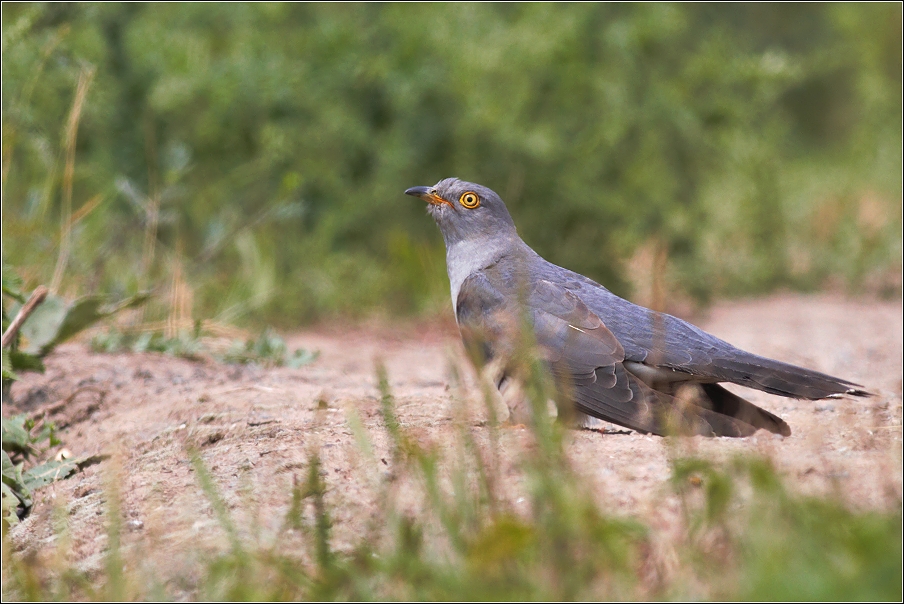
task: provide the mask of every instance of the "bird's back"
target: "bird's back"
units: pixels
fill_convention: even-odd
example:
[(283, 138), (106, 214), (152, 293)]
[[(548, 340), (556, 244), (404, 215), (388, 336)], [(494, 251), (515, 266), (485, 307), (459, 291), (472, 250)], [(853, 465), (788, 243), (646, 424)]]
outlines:
[(825, 374), (744, 351), (672, 315), (656, 312), (619, 297), (589, 278), (551, 263), (532, 252), (514, 260), (529, 265), (525, 270), (517, 272), (535, 279), (545, 279), (575, 293), (615, 336), (624, 349), (626, 361), (661, 370), (661, 379), (680, 381), (685, 377), (694, 381), (714, 383), (724, 381), (736, 383), (775, 394), (799, 398), (818, 399), (837, 394), (866, 394), (856, 384)]

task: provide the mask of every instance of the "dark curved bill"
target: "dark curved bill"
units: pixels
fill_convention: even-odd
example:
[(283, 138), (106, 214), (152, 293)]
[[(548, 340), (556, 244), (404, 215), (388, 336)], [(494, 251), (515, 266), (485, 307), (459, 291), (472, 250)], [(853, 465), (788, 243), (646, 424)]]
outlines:
[(410, 187), (405, 192), (405, 194), (417, 197), (425, 201), (434, 205), (446, 204), (451, 205), (448, 201), (432, 192), (431, 187), (423, 186)]
[(405, 190), (405, 194), (421, 198), (425, 198), (429, 193), (430, 188), (425, 186), (415, 186), (417, 187), (412, 187)]

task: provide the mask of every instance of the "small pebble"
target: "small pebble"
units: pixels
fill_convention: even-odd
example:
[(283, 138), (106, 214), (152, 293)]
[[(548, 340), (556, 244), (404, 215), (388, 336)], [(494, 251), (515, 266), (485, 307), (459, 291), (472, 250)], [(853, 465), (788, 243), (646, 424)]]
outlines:
[(126, 522), (126, 527), (130, 530), (134, 530), (132, 531), (143, 529), (144, 525), (143, 521), (135, 519), (131, 519)]

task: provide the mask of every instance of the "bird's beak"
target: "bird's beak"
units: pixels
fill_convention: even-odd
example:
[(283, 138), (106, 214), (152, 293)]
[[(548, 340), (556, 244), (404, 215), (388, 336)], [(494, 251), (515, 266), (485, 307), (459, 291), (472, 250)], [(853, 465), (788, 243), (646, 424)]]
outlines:
[(421, 198), (423, 200), (431, 204), (436, 205), (446, 204), (451, 206), (451, 203), (436, 194), (431, 187), (421, 186), (413, 187), (406, 190), (405, 194)]

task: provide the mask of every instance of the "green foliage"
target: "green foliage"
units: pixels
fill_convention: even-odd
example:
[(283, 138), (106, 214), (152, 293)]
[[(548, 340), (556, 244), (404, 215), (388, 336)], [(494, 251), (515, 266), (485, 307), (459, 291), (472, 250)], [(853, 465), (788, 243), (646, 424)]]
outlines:
[[(25, 461), (60, 443), (56, 437), (54, 424), (41, 421), (39, 426), (32, 420), (23, 415), (2, 418), (2, 478), (3, 484), (2, 501), (2, 520), (5, 526), (12, 526), (28, 513), (33, 505), (33, 492), (37, 489), (58, 480), (66, 478), (78, 470), (84, 459), (64, 459), (48, 461), (25, 469)], [(40, 446), (47, 440), (46, 446)]]
[[(792, 495), (768, 460), (738, 458), (722, 466), (697, 458), (675, 460), (672, 477), (692, 530), (690, 540), (698, 555), (693, 561), (699, 573), (727, 598), (754, 601), (821, 600), (896, 601), (901, 599), (902, 519), (900, 508), (892, 513), (852, 512), (836, 500)], [(706, 547), (701, 544), (715, 534), (721, 539), (718, 545)], [(720, 558), (727, 554), (737, 559), (734, 564), (726, 565)], [(695, 490), (703, 490), (702, 497), (695, 497)]]
[(228, 349), (221, 357), (224, 362), (236, 364), (247, 364), (252, 363), (297, 368), (315, 361), (319, 353), (308, 351), (304, 349), (297, 349), (290, 355), (283, 339), (268, 328), (262, 332), (256, 340), (248, 340), (244, 342), (240, 340), (233, 340)]
[[(44, 371), (42, 359), (58, 345), (102, 319), (109, 317), (123, 310), (143, 305), (151, 295), (144, 291), (113, 304), (107, 302), (108, 296), (96, 295), (84, 296), (71, 302), (49, 293), (24, 321), (9, 346), (2, 351), (2, 374), (4, 399), (8, 398), (11, 383), (19, 378), (15, 371)], [(26, 299), (20, 289), (22, 281), (8, 266), (3, 264), (3, 280), (2, 327), (4, 334)], [(15, 301), (8, 313), (6, 296)]]
[(233, 339), (224, 347), (221, 342), (206, 341), (199, 322), (193, 332), (182, 330), (172, 337), (168, 337), (161, 331), (121, 331), (114, 328), (104, 333), (95, 334), (91, 341), (91, 346), (94, 351), (112, 353), (127, 351), (136, 352), (158, 352), (174, 356), (192, 359), (209, 357), (220, 362), (231, 364), (254, 364), (271, 367), (276, 366), (300, 367), (316, 360), (319, 352), (297, 349), (290, 354), (284, 340), (269, 329), (263, 330), (257, 339)]
[(2, 425), (2, 434), (3, 450), (15, 456), (27, 457), (38, 452), (36, 446), (46, 440), (48, 448), (60, 444), (55, 434), (55, 426), (51, 423), (42, 423), (39, 430), (33, 434), (32, 433), (37, 424), (23, 415), (19, 415), (4, 419)]
[(203, 346), (197, 334), (180, 331), (175, 337), (166, 337), (162, 331), (152, 332), (123, 332), (113, 327), (106, 332), (98, 333), (93, 336), (91, 342), (91, 348), (96, 352), (114, 353), (127, 351), (140, 353), (147, 352), (157, 352), (179, 357), (193, 359), (200, 359), (203, 350)]
[(23, 474), (23, 464), (14, 465), (5, 450), (0, 453), (2, 457), (2, 503), (2, 517), (0, 521), (7, 526), (12, 526), (18, 523), (20, 518), (33, 504), (31, 491), (25, 485), (25, 480)]
[[(2, 387), (4, 401), (7, 397), (11, 383), (19, 378), (15, 371), (37, 371), (42, 372), (44, 368), (42, 362), (38, 356), (24, 352), (18, 350), (20, 335), (16, 334), (9, 347), (2, 350)], [(22, 280), (9, 266), (3, 263), (2, 272), (2, 332), (6, 334), (15, 313), (7, 313), (7, 297), (17, 303), (24, 304), (26, 299), (21, 290)]]
[(145, 292), (134, 295), (113, 304), (108, 303), (108, 297), (101, 295), (88, 295), (69, 302), (58, 296), (49, 294), (43, 303), (30, 315), (21, 328), (20, 333), (26, 340), (25, 352), (41, 357), (46, 356), (53, 348), (99, 321), (113, 315), (122, 310), (142, 305), (149, 299), (150, 294)]
[[(141, 293), (109, 305), (106, 296), (88, 295), (69, 303), (57, 295), (48, 294), (24, 321), (8, 346), (2, 349), (2, 377), (4, 402), (8, 401), (12, 382), (18, 379), (17, 371), (44, 371), (42, 359), (58, 345), (98, 321), (122, 310), (142, 305), (150, 296), (146, 293)], [(66, 478), (76, 472), (89, 459), (65, 459), (51, 460), (25, 469), (26, 460), (41, 453), (38, 444), (47, 441), (47, 448), (61, 444), (55, 435), (55, 426), (49, 422), (37, 422), (23, 415), (2, 418), (2, 522), (9, 527), (29, 513), (34, 503), (33, 491), (50, 483)], [(26, 299), (21, 290), (23, 280), (4, 262), (2, 276), (2, 329), (4, 334)], [(7, 312), (7, 298), (11, 298), (14, 303)]]
[(95, 74), (79, 123), (72, 191), (71, 268), (65, 279), (77, 287), (126, 295), (172, 274), (172, 263), (183, 261), (199, 315), (293, 324), (334, 314), (433, 313), (448, 307), (441, 240), (420, 204), (402, 196), (403, 189), (453, 175), (487, 184), (506, 199), (525, 240), (550, 260), (591, 276), (623, 294), (645, 277), (627, 262), (650, 241), (665, 247), (671, 284), (701, 298), (716, 294), (757, 292), (780, 286), (813, 288), (832, 280), (894, 294), (901, 261), (901, 13), (894, 4), (782, 5), (606, 4), (571, 5), (89, 4), (18, 4), (5, 7), (3, 25), (4, 257), (46, 279), (50, 258), (64, 239), (56, 226), (65, 219), (65, 127), (80, 74), (92, 66)]
[[(2, 291), (3, 295), (7, 296), (23, 305), (26, 300), (21, 291), (23, 282), (20, 276), (13, 271), (13, 269), (5, 264), (2, 264)], [(7, 315), (6, 310), (6, 306), (4, 303), (3, 308), (3, 326), (4, 332), (11, 319)]]

